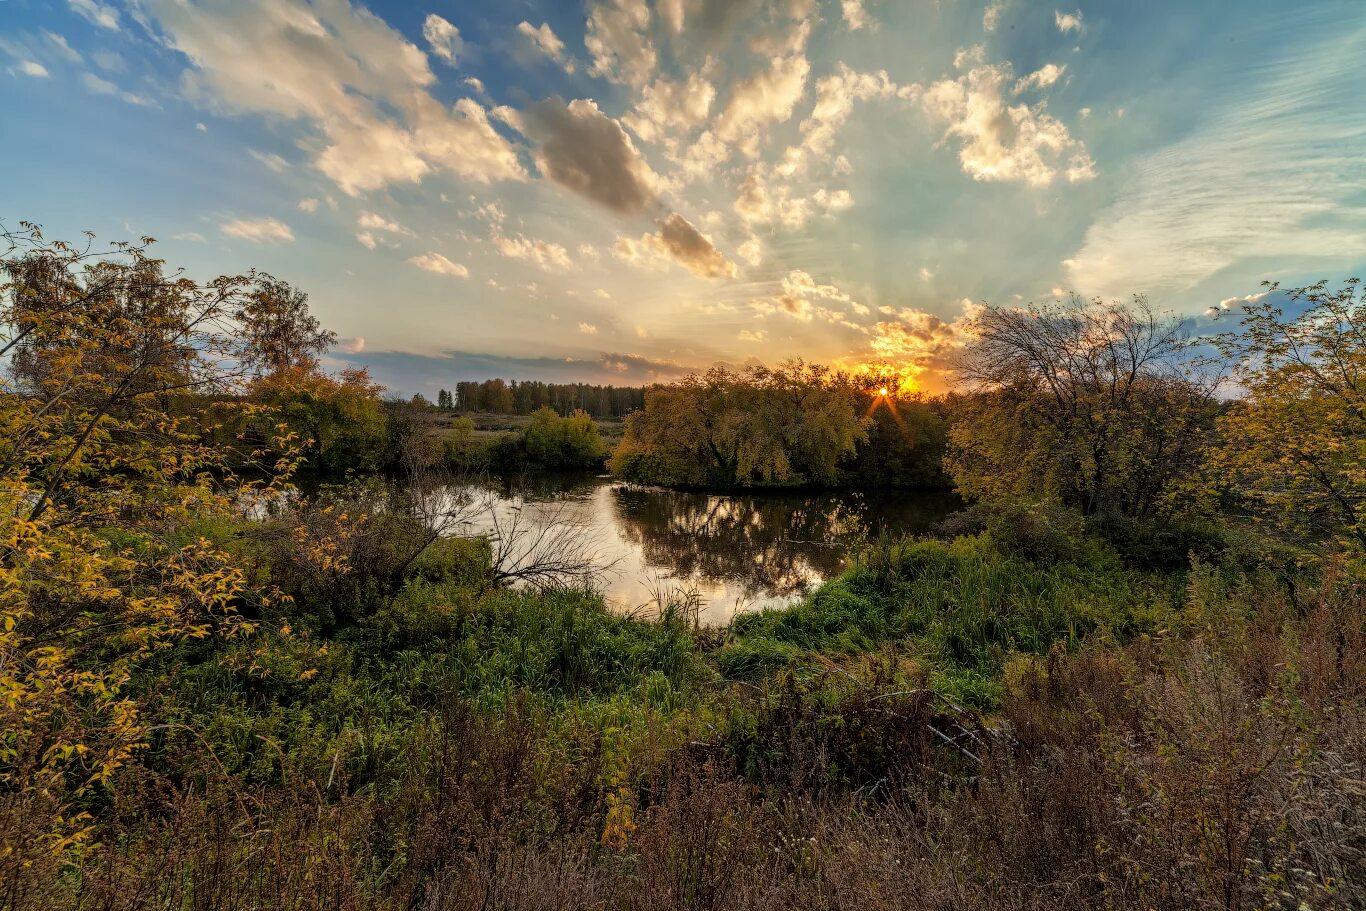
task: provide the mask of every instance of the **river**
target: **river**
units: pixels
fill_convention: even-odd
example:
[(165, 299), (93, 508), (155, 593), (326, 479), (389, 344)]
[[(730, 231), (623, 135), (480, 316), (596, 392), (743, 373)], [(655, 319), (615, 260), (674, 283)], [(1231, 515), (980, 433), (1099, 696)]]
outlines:
[[(492, 510), (460, 533), (489, 533), (495, 514), (504, 530), (514, 518), (525, 530), (564, 530), (606, 570), (596, 577), (609, 606), (621, 612), (651, 614), (661, 594), (688, 593), (704, 624), (725, 624), (736, 612), (786, 604), (844, 570), (847, 548), (860, 535), (922, 533), (960, 505), (953, 493), (897, 490), (763, 493), (730, 495), (627, 486), (594, 474), (541, 474), (485, 481), (478, 492)], [(558, 536), (532, 534), (525, 536), (532, 543), (555, 540)]]

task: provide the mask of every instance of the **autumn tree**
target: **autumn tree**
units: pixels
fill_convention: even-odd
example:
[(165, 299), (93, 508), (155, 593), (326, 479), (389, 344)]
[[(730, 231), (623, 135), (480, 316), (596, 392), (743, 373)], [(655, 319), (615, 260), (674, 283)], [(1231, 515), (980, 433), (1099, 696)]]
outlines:
[[(1244, 393), (1219, 421), (1220, 444), (1210, 460), (1215, 482), (1264, 523), (1308, 542), (1331, 541), (1358, 553), (1366, 551), (1366, 299), (1356, 278), (1333, 290), (1325, 282), (1281, 292), (1276, 284), (1267, 285), (1270, 296), (1244, 310), (1241, 329), (1218, 338), (1222, 353), (1236, 362), (1235, 376)], [(1302, 312), (1288, 317), (1279, 298)]]
[(958, 364), (958, 374), (974, 391), (962, 398), (952, 427), (946, 464), (960, 490), (971, 499), (1062, 502), (1086, 513), (1145, 518), (1176, 508), (1175, 491), (1197, 469), (1218, 408), (1214, 396), (1220, 380), (1219, 372), (1197, 364), (1183, 335), (1179, 319), (1159, 319), (1141, 297), (1127, 304), (1072, 300), (1066, 304), (1017, 308), (985, 307), (970, 325), (971, 342)]
[(0, 383), (0, 693), (0, 796), (7, 808), (51, 814), (50, 839), (56, 851), (79, 842), (87, 832), (74, 800), (105, 783), (135, 754), (146, 731), (135, 702), (124, 690), (133, 669), (154, 652), (182, 639), (248, 629), (237, 610), (246, 585), (241, 572), (226, 555), (192, 531), (197, 521), (229, 513), (241, 499), (286, 477), (297, 462), (294, 440), (269, 419), (256, 422), (263, 435), (229, 448), (213, 443), (214, 430), (238, 425), (242, 411), (263, 415), (262, 407), (239, 397), (246, 381), (268, 365), (253, 348), (276, 315), (274, 292), (263, 298), (253, 276), (222, 277), (200, 285), (147, 255), (151, 240), (102, 248), (46, 240), (35, 225), (23, 224), (16, 230), (0, 229), (0, 352), (7, 359)]
[(853, 455), (859, 442), (866, 438), (867, 422), (860, 413), (858, 396), (844, 378), (818, 366), (794, 362), (773, 369), (758, 367), (741, 372), (719, 367), (672, 384), (648, 388), (644, 408), (628, 417), (623, 441), (614, 453), (609, 468), (619, 476), (646, 482), (681, 485), (756, 486), (835, 482), (840, 462)]
[(258, 372), (273, 374), (291, 370), (304, 373), (316, 370), (319, 357), (336, 343), (336, 333), (324, 329), (308, 309), (308, 297), (306, 293), (267, 273), (253, 272), (248, 275), (248, 288), (236, 300), (235, 320), (242, 328), (244, 366)]

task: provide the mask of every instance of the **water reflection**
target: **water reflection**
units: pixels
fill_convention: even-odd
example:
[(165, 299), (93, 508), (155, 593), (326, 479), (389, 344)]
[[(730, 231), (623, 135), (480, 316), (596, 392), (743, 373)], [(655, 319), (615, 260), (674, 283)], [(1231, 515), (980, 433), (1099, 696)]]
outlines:
[(842, 571), (847, 545), (859, 534), (922, 532), (958, 505), (951, 495), (920, 492), (844, 492), (813, 494), (780, 493), (733, 496), (623, 486), (603, 477), (559, 474), (496, 479), (487, 483), (495, 510), (518, 513), (523, 521), (560, 523), (590, 542), (600, 560), (613, 566), (602, 582), (605, 598), (619, 611), (647, 610), (659, 589), (684, 588), (697, 592), (705, 623), (725, 623), (735, 611), (785, 602)]

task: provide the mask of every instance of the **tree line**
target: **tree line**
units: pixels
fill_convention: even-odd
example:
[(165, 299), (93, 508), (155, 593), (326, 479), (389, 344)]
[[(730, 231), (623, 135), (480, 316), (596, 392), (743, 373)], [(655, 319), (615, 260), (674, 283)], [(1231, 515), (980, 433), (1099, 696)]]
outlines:
[(582, 411), (595, 418), (621, 418), (644, 405), (644, 387), (604, 385), (581, 383), (548, 383), (540, 381), (507, 381), (497, 378), (483, 381), (467, 381), (456, 383), (454, 390), (438, 390), (437, 407), (465, 412), (528, 415), (542, 408), (551, 408), (562, 416), (567, 416), (576, 411)]

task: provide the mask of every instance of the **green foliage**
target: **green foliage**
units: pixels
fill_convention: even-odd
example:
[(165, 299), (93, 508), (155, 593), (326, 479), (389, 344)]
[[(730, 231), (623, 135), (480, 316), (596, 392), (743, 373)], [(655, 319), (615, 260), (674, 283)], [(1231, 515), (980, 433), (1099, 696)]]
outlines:
[(996, 520), (993, 531), (948, 542), (929, 540), (881, 541), (862, 552), (842, 579), (827, 584), (794, 606), (738, 616), (731, 626), (734, 640), (717, 655), (720, 668), (737, 679), (751, 679), (801, 655), (856, 655), (892, 642), (935, 671), (938, 682), (970, 703), (988, 705), (999, 692), (991, 684), (1010, 655), (1021, 652), (1044, 655), (1056, 647), (1073, 648), (1094, 635), (1131, 636), (1158, 628), (1173, 608), (1179, 591), (1166, 579), (1125, 570), (1117, 556), (1095, 540), (1081, 538), (1079, 516), (1073, 524), (1060, 517), (1057, 522)]
[(543, 407), (532, 414), (530, 422), (524, 432), (523, 440), (526, 456), (533, 464), (551, 469), (596, 467), (601, 465), (606, 455), (606, 450), (595, 424), (587, 412), (579, 410), (564, 418), (549, 407)]
[(946, 464), (960, 492), (971, 500), (1062, 503), (1090, 516), (1110, 512), (1140, 519), (1201, 510), (1205, 502), (1187, 496), (1213, 432), (1219, 375), (1195, 367), (1179, 319), (1158, 319), (1141, 297), (1129, 305), (1096, 301), (1088, 304), (1074, 298), (1069, 304), (1013, 308), (985, 307), (974, 319), (960, 373), (977, 388), (957, 401)]
[(718, 367), (671, 385), (651, 387), (646, 393), (645, 408), (628, 417), (624, 437), (609, 462), (609, 469), (619, 477), (641, 483), (726, 487), (830, 485), (839, 481), (839, 462), (854, 455), (857, 445), (867, 438), (867, 423), (859, 413), (860, 398), (847, 377), (818, 366), (795, 361), (776, 369), (756, 367), (741, 373)]
[[(1356, 278), (1331, 291), (1324, 282), (1286, 292), (1291, 300), (1305, 309), (1297, 318), (1288, 318), (1273, 298), (1245, 311), (1240, 332), (1219, 337), (1221, 352), (1234, 362), (1245, 396), (1232, 404), (1219, 423), (1220, 443), (1208, 468), (1210, 482), (1263, 524), (1321, 548), (1328, 543), (1366, 556), (1366, 299)], [(1280, 290), (1272, 283), (1267, 293)]]
[(381, 387), (371, 382), (365, 370), (349, 370), (336, 377), (289, 369), (261, 379), (251, 390), (253, 399), (267, 405), (285, 421), (289, 429), (309, 441), (308, 465), (329, 472), (374, 472), (384, 465), (389, 452), (388, 427), (380, 397)]

